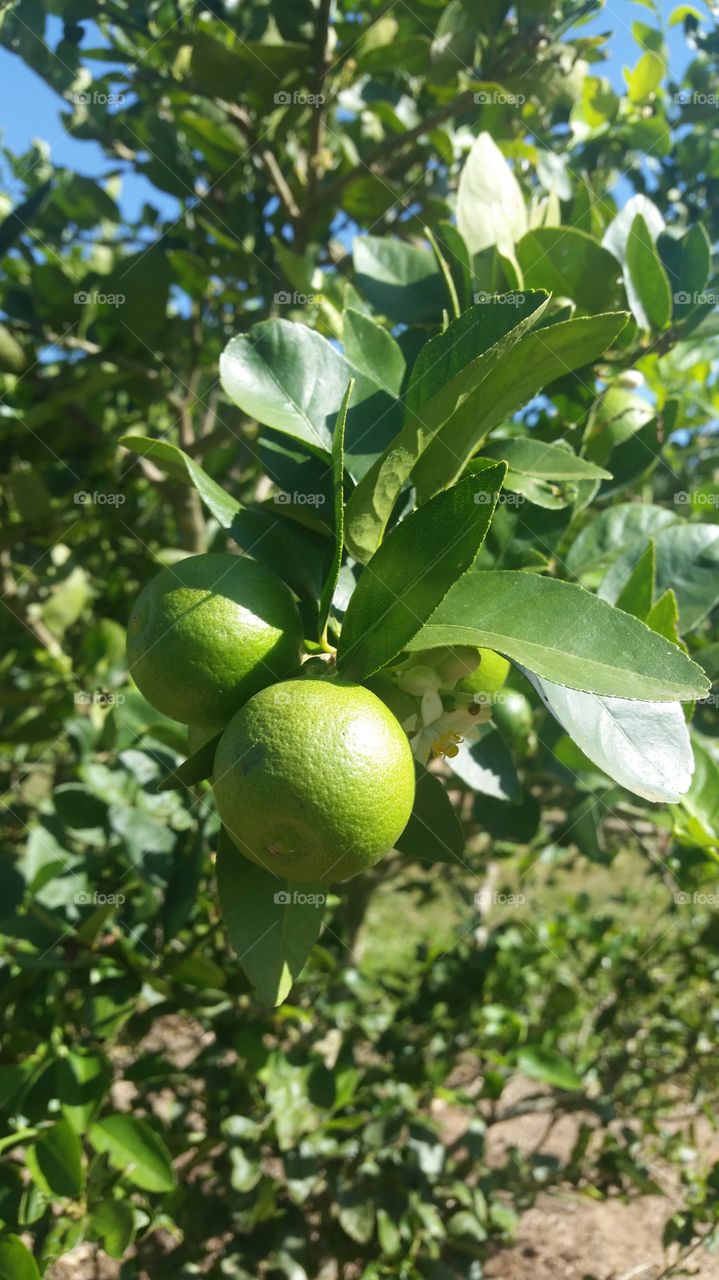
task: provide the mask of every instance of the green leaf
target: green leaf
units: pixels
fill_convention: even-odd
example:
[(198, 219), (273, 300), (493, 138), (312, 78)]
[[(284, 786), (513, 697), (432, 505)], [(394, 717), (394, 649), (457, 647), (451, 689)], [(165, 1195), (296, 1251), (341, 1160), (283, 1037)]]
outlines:
[(641, 216), (649, 231), (653, 242), (657, 241), (665, 226), (664, 218), (655, 204), (647, 197), (640, 193), (631, 197), (611, 221), (603, 236), (602, 243), (624, 266), (626, 262), (626, 249), (636, 215)]
[(126, 435), (121, 438), (119, 443), (130, 451), (151, 461), (173, 478), (192, 485), (196, 489), (209, 511), (223, 528), (230, 529), (236, 516), (242, 509), (240, 503), (228, 494), (185, 452), (171, 443), (142, 436)]
[(332, 457), (334, 512), (334, 536), (332, 558), (322, 591), (319, 608), (318, 633), (320, 643), (325, 644), (327, 639), (326, 633), (332, 602), (339, 578), (344, 546), (344, 444), (346, 419), (355, 384), (354, 380), (350, 378), (341, 407), (333, 438)]
[(292, 72), (300, 75), (306, 64), (307, 50), (304, 44), (287, 42), (275, 43), (235, 40), (233, 44), (215, 39), (208, 32), (195, 31), (188, 46), (185, 33), (176, 42), (180, 55), (187, 48), (190, 54), (189, 70), (192, 81), (212, 99), (219, 97), (235, 103), (249, 93), (257, 97), (270, 108), (278, 84), (286, 85)]
[(647, 50), (642, 55), (633, 69), (624, 68), (624, 77), (627, 85), (629, 101), (636, 104), (643, 104), (652, 100), (659, 90), (666, 68), (665, 59), (655, 51)]
[(620, 554), (631, 549), (634, 554), (633, 564), (646, 546), (647, 538), (655, 535), (666, 526), (677, 523), (678, 516), (666, 508), (643, 503), (630, 502), (609, 508), (593, 518), (583, 531), (575, 538), (565, 557), (567, 567), (573, 575), (580, 576), (605, 570)]
[(92, 1209), (88, 1224), (90, 1237), (100, 1242), (105, 1252), (112, 1258), (122, 1259), (133, 1240), (135, 1233), (135, 1221), (132, 1206), (128, 1201), (106, 1198)]
[(463, 829), (441, 780), (417, 763), (416, 768), (416, 785), (414, 806), (408, 824), (396, 843), (396, 849), (409, 857), (428, 862), (447, 862), (455, 865), (462, 861), (465, 845)]
[(421, 456), (414, 471), (419, 501), (423, 501), (455, 479), (492, 428), (514, 413), (551, 382), (595, 360), (611, 346), (626, 322), (626, 313), (614, 313), (559, 322), (530, 333), (496, 364), (482, 382), (477, 395), (439, 431)]
[(56, 1087), (63, 1115), (77, 1133), (84, 1134), (107, 1092), (112, 1078), (111, 1066), (104, 1056), (98, 1053), (72, 1051), (57, 1061), (56, 1068)]
[(361, 1192), (352, 1190), (348, 1192), (340, 1192), (337, 1198), (339, 1223), (348, 1236), (354, 1241), (360, 1244), (367, 1245), (374, 1235), (375, 1225), (375, 1205), (372, 1199), (362, 1197)]
[(495, 244), (501, 252), (511, 257), (515, 244), (527, 231), (527, 210), (521, 188), (509, 165), (489, 133), (483, 132), (478, 135), (468, 155), (460, 175), (457, 196), (457, 225), (472, 255)]
[(681, 640), (678, 626), (679, 612), (676, 596), (672, 589), (668, 588), (659, 598), (646, 615), (644, 620), (649, 627), (673, 643), (679, 645)]
[(679, 702), (640, 702), (623, 698), (598, 696), (574, 690), (529, 674), (529, 678), (547, 707), (586, 756), (609, 776), (631, 792), (653, 802), (676, 802), (689, 787), (693, 768), (691, 745), (682, 708)]
[(130, 451), (148, 458), (174, 478), (195, 487), (208, 510), (245, 552), (254, 556), (284, 580), (308, 603), (315, 604), (320, 590), (320, 569), (324, 543), (307, 532), (293, 527), (290, 535), (283, 521), (261, 510), (244, 508), (187, 455), (175, 445), (146, 437), (130, 435), (122, 438), (120, 443)]
[(504, 439), (495, 439), (483, 447), (482, 456), (505, 461), (511, 471), (531, 477), (548, 480), (582, 480), (611, 479), (611, 474), (584, 458), (577, 456), (571, 448), (558, 443), (550, 443), (526, 437), (512, 437)]
[(338, 648), (338, 669), (355, 680), (362, 680), (388, 664), (420, 629), (451, 587), (474, 562), (490, 524), (505, 471), (503, 464), (497, 464), (474, 476), (470, 476), (407, 517), (392, 531), (367, 565), (352, 596), (345, 616)]
[(253, 986), (259, 1001), (272, 1007), (283, 1003), (301, 972), (320, 931), (325, 894), (308, 886), (292, 885), (250, 862), (227, 839), (218, 850), (216, 869), (221, 910), (239, 962)]
[(568, 1091), (575, 1091), (582, 1088), (582, 1079), (572, 1065), (556, 1051), (537, 1046), (528, 1045), (517, 1051), (517, 1068), (526, 1076)]
[(41, 1280), (40, 1272), (34, 1259), (20, 1239), (14, 1235), (9, 1235), (0, 1240), (0, 1280)]
[(163, 778), (157, 785), (158, 792), (175, 789), (179, 786), (192, 786), (211, 777), (214, 765), (215, 754), (222, 734), (217, 734), (205, 743), (184, 761)]
[(651, 331), (662, 329), (669, 324), (672, 313), (672, 290), (660, 258), (656, 250), (649, 230), (641, 214), (636, 214), (627, 240), (625, 265), (627, 294), (634, 317), (641, 328)]
[(648, 621), (647, 616), (651, 610), (654, 593), (656, 569), (655, 543), (650, 539), (645, 550), (627, 579), (616, 601), (616, 607), (638, 618)]
[(428, 621), (405, 646), (411, 651), (449, 645), (473, 645), (495, 649), (541, 677), (587, 692), (652, 701), (690, 700), (703, 697), (709, 687), (702, 672), (682, 651), (651, 631), (642, 623), (574, 584), (533, 574), (502, 570), (469, 573), (448, 594)]
[(695, 223), (679, 236), (666, 232), (662, 233), (657, 240), (657, 247), (673, 292), (673, 319), (682, 320), (698, 302), (698, 296), (702, 293), (709, 277), (711, 266), (711, 245), (705, 228), (700, 223)]
[(436, 239), (452, 275), (462, 311), (468, 308), (471, 301), (473, 273), (472, 263), (468, 248), (460, 232), (452, 222), (440, 221), (436, 229)]
[(377, 383), (393, 397), (399, 397), (405, 374), (405, 360), (400, 347), (389, 332), (369, 316), (350, 308), (343, 313), (343, 343), (346, 357), (352, 367)]
[(347, 470), (358, 481), (397, 429), (399, 408), (395, 400), (383, 390), (380, 384), (352, 366), (322, 335), (301, 324), (275, 318), (255, 325), (249, 334), (241, 334), (230, 340), (220, 359), (220, 374), (223, 388), (230, 399), (252, 418), (299, 441), (326, 457), (331, 455), (333, 434), (350, 377), (355, 373), (357, 384), (352, 406), (348, 414), (345, 446)]
[[(719, 602), (719, 525), (704, 523), (679, 523), (675, 522), (656, 533), (656, 590), (660, 594), (670, 588), (675, 592), (680, 611), (680, 629), (683, 635), (697, 627)], [(631, 545), (612, 564), (599, 588), (599, 594), (604, 598), (612, 601), (616, 599), (624, 581), (636, 562), (640, 553), (637, 545)]]
[(489, 724), (482, 726), (481, 738), (472, 743), (464, 742), (460, 744), (458, 754), (447, 761), (450, 768), (463, 782), (475, 792), (506, 802), (517, 802), (521, 797), (522, 790), (512, 757), (499, 732)]
[(413, 368), (407, 393), (405, 421), (401, 431), (369, 470), (350, 497), (346, 517), (346, 540), (353, 557), (365, 563), (379, 545), (397, 499), (421, 454), (440, 429), (457, 430), (477, 415), (484, 381), (540, 317), (548, 301), (544, 294), (526, 294), (514, 306), (494, 300), (473, 307), (423, 346)]
[(685, 816), (680, 833), (691, 842), (711, 848), (719, 847), (719, 765), (707, 749), (695, 738), (694, 745), (695, 770), (690, 789), (680, 800), (681, 808)]
[(53, 179), (48, 179), (19, 204), (8, 214), (0, 225), (0, 257), (3, 257), (22, 234), (30, 231), (33, 223), (49, 195), (52, 185)]
[(146, 1191), (161, 1193), (173, 1190), (177, 1182), (170, 1155), (164, 1143), (148, 1122), (143, 1119), (123, 1114), (113, 1114), (90, 1126), (89, 1140), (96, 1151), (108, 1154), (112, 1165), (123, 1173), (132, 1184)]
[(375, 310), (395, 323), (406, 323), (408, 316), (414, 324), (438, 319), (446, 302), (444, 282), (431, 252), (388, 237), (363, 236), (355, 239), (353, 247), (353, 257), (357, 286), (369, 301)]
[(67, 1120), (61, 1119), (48, 1129), (43, 1130), (34, 1145), (29, 1148), (27, 1154), (28, 1167), (36, 1184), (48, 1195), (77, 1200), (81, 1192), (83, 1184), (82, 1150), (78, 1136)]
[(430, 227), (424, 226), (424, 233), (430, 244), (440, 271), (445, 282), (447, 294), (448, 311), (452, 318), (457, 319), (461, 315), (462, 311), (453, 276), (436, 238)]
[(527, 232), (516, 245), (516, 256), (523, 275), (524, 287), (532, 289), (543, 288), (558, 296), (571, 298), (581, 310), (591, 313), (611, 311), (626, 304), (620, 270), (614, 256), (589, 235), (579, 230), (564, 226), (540, 228)]

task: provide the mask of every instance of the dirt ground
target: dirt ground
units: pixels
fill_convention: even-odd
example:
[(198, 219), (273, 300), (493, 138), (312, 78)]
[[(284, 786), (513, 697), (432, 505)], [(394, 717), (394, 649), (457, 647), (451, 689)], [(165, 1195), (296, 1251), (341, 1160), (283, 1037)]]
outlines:
[[(497, 1253), (486, 1265), (485, 1280), (664, 1280), (668, 1260), (661, 1242), (665, 1223), (682, 1199), (676, 1172), (659, 1161), (648, 1161), (652, 1174), (664, 1194), (641, 1196), (627, 1203), (615, 1198), (600, 1203), (571, 1190), (541, 1193), (535, 1205), (521, 1216), (516, 1244)], [(546, 1114), (535, 1113), (511, 1118), (488, 1128), (486, 1158), (492, 1167), (503, 1165), (510, 1147), (567, 1160), (583, 1116), (566, 1114), (548, 1131)], [(118, 1280), (121, 1266), (91, 1245), (82, 1244), (46, 1272), (46, 1280)], [(205, 1038), (200, 1027), (181, 1020), (159, 1019), (142, 1047), (172, 1053), (175, 1060), (185, 1066), (195, 1058)], [(448, 1146), (460, 1139), (468, 1122), (468, 1112), (436, 1100), (432, 1113)], [(700, 1250), (693, 1254), (684, 1271), (670, 1273), (672, 1277), (691, 1276), (695, 1280), (719, 1280), (719, 1258)], [(719, 1134), (703, 1123), (696, 1126), (700, 1163), (708, 1165), (719, 1159)], [(536, 1095), (539, 1087), (517, 1076), (505, 1089), (501, 1104), (508, 1109), (521, 1105), (528, 1094)], [(131, 1110), (132, 1095), (115, 1098), (115, 1106)], [(474, 1072), (468, 1063), (461, 1071), (465, 1089)], [(681, 1119), (673, 1127), (682, 1128)]]
[[(517, 1244), (496, 1255), (486, 1266), (486, 1280), (660, 1280), (669, 1262), (661, 1243), (666, 1220), (681, 1202), (680, 1189), (675, 1172), (659, 1162), (650, 1162), (652, 1175), (665, 1194), (641, 1196), (627, 1203), (615, 1198), (600, 1203), (573, 1191), (540, 1194), (535, 1206), (521, 1216)], [(509, 1120), (488, 1130), (488, 1163), (501, 1164), (508, 1148), (513, 1145), (526, 1153), (534, 1149), (564, 1159), (571, 1151), (580, 1117), (565, 1115), (546, 1137), (546, 1116), (532, 1115)], [(687, 1262), (687, 1271), (672, 1274), (690, 1275), (696, 1280), (719, 1280), (719, 1257), (710, 1257), (705, 1250), (697, 1250)], [(711, 1163), (719, 1154), (715, 1132), (701, 1126), (701, 1163)], [(508, 1104), (519, 1101), (529, 1087), (526, 1081), (514, 1081), (505, 1099)]]

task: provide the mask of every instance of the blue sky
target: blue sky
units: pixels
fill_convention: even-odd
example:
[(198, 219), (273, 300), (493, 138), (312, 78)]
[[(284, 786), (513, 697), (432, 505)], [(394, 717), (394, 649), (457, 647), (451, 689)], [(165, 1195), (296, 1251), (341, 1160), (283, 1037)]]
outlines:
[[(110, 167), (99, 146), (91, 142), (80, 142), (67, 136), (60, 118), (61, 100), (17, 57), (0, 48), (0, 79), (5, 91), (5, 102), (14, 104), (10, 117), (2, 120), (4, 143), (15, 152), (25, 150), (34, 138), (41, 138), (49, 145), (53, 162), (90, 176), (102, 175)], [(646, 5), (628, 0), (609, 0), (601, 14), (576, 30), (582, 34), (613, 31), (609, 45), (611, 60), (600, 69), (618, 89), (623, 86), (622, 68), (637, 61), (638, 50), (631, 33), (631, 24), (635, 19), (652, 24), (652, 14)], [(120, 204), (125, 215), (130, 218), (137, 214), (145, 201), (150, 201), (164, 213), (171, 214), (176, 210), (176, 202), (140, 177), (129, 173), (124, 183)], [(681, 25), (668, 30), (668, 19), (678, 0), (661, 0), (661, 9), (668, 40), (671, 68), (675, 78), (679, 80), (692, 54), (685, 44)], [(47, 37), (53, 48), (61, 29), (60, 19), (49, 17)], [(85, 46), (101, 42), (95, 28), (85, 38)], [(101, 69), (106, 73), (109, 64), (103, 62)]]

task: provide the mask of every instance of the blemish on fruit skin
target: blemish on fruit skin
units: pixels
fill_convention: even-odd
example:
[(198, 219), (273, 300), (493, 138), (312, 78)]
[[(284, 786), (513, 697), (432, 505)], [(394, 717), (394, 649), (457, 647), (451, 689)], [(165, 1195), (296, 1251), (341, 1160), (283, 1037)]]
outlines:
[(245, 777), (263, 766), (267, 752), (264, 744), (258, 743), (253, 745), (239, 762), (240, 773)]

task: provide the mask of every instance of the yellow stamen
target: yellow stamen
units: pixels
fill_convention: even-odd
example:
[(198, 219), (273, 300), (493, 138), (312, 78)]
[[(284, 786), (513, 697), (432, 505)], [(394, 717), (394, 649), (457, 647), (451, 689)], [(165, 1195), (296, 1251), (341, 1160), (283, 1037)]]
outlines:
[(462, 736), (453, 731), (447, 730), (441, 734), (432, 744), (432, 753), (435, 758), (441, 756), (453, 758), (458, 754), (459, 748), (458, 744), (462, 742)]

